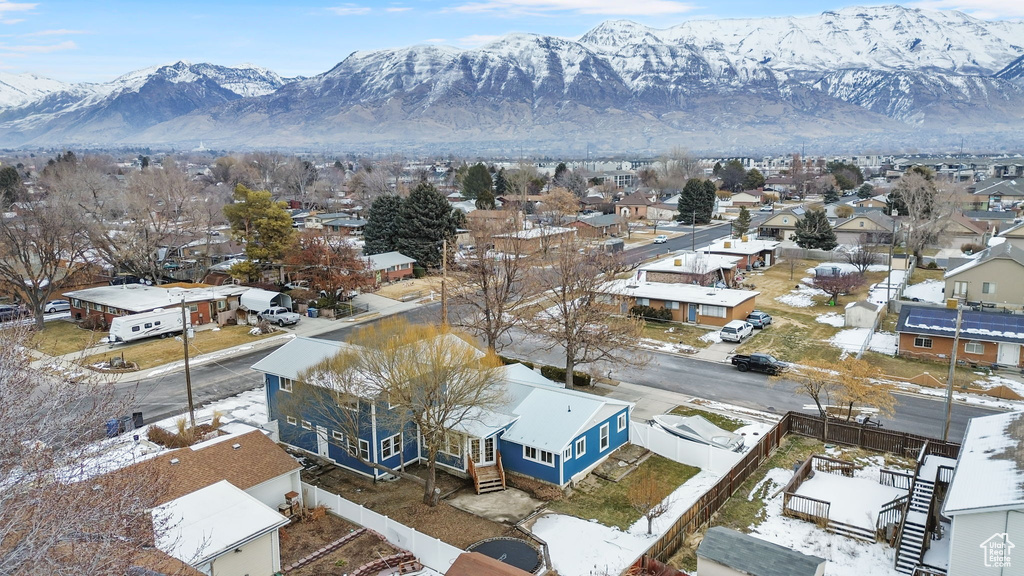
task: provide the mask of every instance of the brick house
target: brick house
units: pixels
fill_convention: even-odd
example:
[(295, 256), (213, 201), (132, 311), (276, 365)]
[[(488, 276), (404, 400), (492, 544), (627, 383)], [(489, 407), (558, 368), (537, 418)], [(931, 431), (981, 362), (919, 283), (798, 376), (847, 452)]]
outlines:
[(613, 234), (622, 234), (625, 230), (625, 226), (622, 220), (619, 216), (612, 214), (603, 214), (586, 217), (581, 217), (567, 225), (576, 229), (580, 237), (587, 238), (603, 238)]
[[(964, 310), (961, 325), (957, 354), (958, 360), (977, 364), (1015, 367), (1021, 367), (1021, 346), (1024, 342), (1024, 315), (971, 310)], [(913, 358), (948, 361), (952, 355), (957, 309), (924, 306), (903, 305), (896, 328), (898, 336), (898, 355)]]
[(76, 320), (83, 320), (90, 317), (102, 317), (105, 324), (109, 324), (115, 317), (152, 311), (161, 308), (180, 308), (183, 297), (193, 326), (215, 321), (218, 314), (239, 308), (240, 295), (248, 291), (249, 287), (232, 285), (213, 286), (197, 284), (173, 284), (161, 286), (151, 286), (140, 284), (122, 284), (95, 287), (66, 292), (62, 295), (69, 300), (71, 317)]
[(733, 256), (724, 256), (699, 252), (681, 251), (660, 260), (641, 266), (638, 270), (638, 276), (649, 282), (685, 284), (697, 284), (703, 286), (709, 286), (721, 281), (728, 285), (732, 285), (740, 258)]
[(755, 239), (751, 236), (745, 236), (740, 238), (724, 238), (715, 241), (703, 251), (709, 254), (738, 257), (737, 267), (742, 270), (748, 267), (760, 266), (769, 267), (778, 259), (777, 252), (780, 242), (772, 240), (763, 240)]
[(379, 254), (367, 256), (368, 263), (371, 270), (374, 274), (376, 283), (391, 282), (414, 276), (413, 267), (416, 260), (395, 251)]
[(651, 306), (656, 309), (671, 309), (673, 321), (718, 326), (723, 326), (733, 320), (744, 320), (755, 308), (755, 300), (759, 292), (753, 291), (729, 289), (717, 289), (688, 284), (672, 284), (626, 280), (616, 280), (603, 285), (600, 292), (612, 302), (619, 301), (621, 313), (626, 313), (632, 306), (641, 305)]

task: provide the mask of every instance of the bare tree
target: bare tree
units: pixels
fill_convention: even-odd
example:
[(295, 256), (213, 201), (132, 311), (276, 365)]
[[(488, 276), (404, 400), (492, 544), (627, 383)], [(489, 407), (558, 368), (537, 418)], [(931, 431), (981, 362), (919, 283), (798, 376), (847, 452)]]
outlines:
[(864, 277), (862, 273), (857, 272), (855, 273), (842, 273), (829, 276), (817, 276), (813, 279), (812, 286), (826, 292), (834, 303), (838, 303), (838, 296), (851, 293), (864, 283)]
[(611, 298), (603, 295), (599, 289), (617, 274), (629, 268), (620, 256), (594, 251), (576, 236), (565, 237), (549, 267), (537, 268), (533, 277), (537, 293), (544, 298), (539, 302), (547, 308), (522, 318), (529, 329), (565, 349), (566, 388), (572, 386), (573, 371), (578, 364), (606, 360), (627, 363), (642, 362), (636, 351), (631, 348), (640, 336), (643, 324), (641, 319), (618, 316), (619, 309)]
[(574, 216), (579, 213), (579, 199), (566, 188), (551, 188), (550, 192), (542, 197), (538, 208), (540, 217), (548, 219), (551, 225), (556, 226), (561, 226), (567, 222), (569, 217)]
[(910, 171), (902, 176), (893, 188), (889, 198), (889, 209), (904, 217), (905, 241), (907, 251), (914, 254), (920, 260), (922, 250), (927, 246), (937, 241), (949, 226), (956, 207), (955, 198), (956, 186), (945, 182), (935, 182), (931, 177), (930, 171), (923, 169)]
[(855, 405), (877, 409), (882, 415), (891, 416), (894, 412), (896, 398), (893, 393), (895, 388), (890, 384), (880, 380), (882, 374), (876, 366), (867, 360), (851, 358), (847, 358), (835, 365), (834, 369), (837, 373), (836, 402), (841, 405), (845, 405), (847, 409), (846, 417), (848, 421), (852, 418)]
[(627, 491), (627, 499), (632, 508), (647, 520), (647, 534), (652, 534), (653, 521), (669, 511), (671, 504), (670, 495), (672, 491), (648, 468), (641, 468), (635, 477), (628, 479), (631, 483)]
[(150, 512), (167, 487), (160, 475), (117, 474), (109, 473), (109, 459), (103, 459), (96, 443), (103, 437), (103, 421), (130, 410), (131, 396), (118, 397), (116, 389), (107, 382), (90, 379), (73, 383), (31, 365), (26, 350), (30, 345), (26, 331), (8, 330), (0, 331), (0, 416), (5, 424), (0, 430), (0, 523), (0, 574), (52, 575), (67, 576), (86, 574), (125, 574), (133, 566), (140, 565), (166, 524), (152, 519)]
[(877, 245), (866, 241), (867, 239), (861, 236), (850, 249), (843, 253), (844, 258), (846, 262), (856, 267), (859, 272), (863, 274), (868, 271), (869, 267), (881, 261), (881, 255), (876, 250), (878, 249)]
[(677, 147), (664, 156), (660, 158), (659, 172), (656, 177), (662, 187), (681, 190), (688, 179), (704, 176), (698, 159), (690, 154), (687, 150)]
[(798, 369), (785, 371), (775, 375), (769, 376), (769, 382), (773, 385), (783, 381), (793, 381), (796, 385), (795, 393), (805, 395), (812, 399), (823, 418), (828, 416), (827, 408), (830, 404), (832, 395), (836, 390), (839, 384), (834, 362), (814, 359), (802, 361)]
[[(314, 416), (319, 422), (328, 422), (348, 438), (359, 438), (367, 425), (360, 411), (350, 409), (354, 402), (376, 404), (375, 417), (390, 431), (414, 442), (418, 437), (426, 464), (427, 478), (423, 479), (370, 460), (346, 444), (345, 448), (365, 465), (407, 478), (424, 486), (424, 503), (433, 506), (438, 504), (439, 492), (436, 488), (436, 465), (439, 452), (449, 446), (460, 425), (474, 421), (504, 402), (503, 388), (497, 385), (495, 368), (501, 364), (495, 356), (483, 353), (453, 333), (425, 325), (411, 325), (401, 320), (389, 320), (357, 331), (341, 353), (305, 371), (300, 378), (308, 394), (296, 394), (282, 410)], [(317, 397), (315, 402), (297, 402), (293, 399)]]

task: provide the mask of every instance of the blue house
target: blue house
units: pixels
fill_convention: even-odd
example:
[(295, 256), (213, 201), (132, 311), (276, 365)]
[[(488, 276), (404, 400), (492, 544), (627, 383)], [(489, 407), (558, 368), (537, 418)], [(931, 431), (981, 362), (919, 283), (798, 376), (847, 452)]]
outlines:
[[(568, 390), (520, 363), (497, 368), (499, 375), (493, 385), (501, 387), (502, 405), (477, 412), (453, 426), (446, 447), (437, 455), (438, 466), (458, 476), (473, 478), (478, 493), (505, 488), (505, 471), (524, 475), (561, 487), (583, 477), (629, 440), (631, 403)], [(323, 412), (288, 403), (295, 383), (303, 371), (347, 349), (348, 344), (312, 338), (295, 338), (251, 367), (264, 374), (269, 419), (278, 421), (281, 441), (321, 457), (349, 470), (375, 478), (389, 474), (361, 462), (356, 456), (394, 469), (426, 459), (415, 426), (397, 417), (386, 399), (361, 397), (338, 402), (351, 416), (347, 430), (359, 429), (355, 438), (337, 429), (337, 419), (324, 417)]]

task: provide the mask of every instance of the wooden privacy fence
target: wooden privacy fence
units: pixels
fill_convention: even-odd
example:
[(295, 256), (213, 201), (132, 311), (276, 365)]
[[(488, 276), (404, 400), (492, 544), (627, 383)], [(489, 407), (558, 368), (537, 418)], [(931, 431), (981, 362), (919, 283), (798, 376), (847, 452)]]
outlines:
[[(764, 462), (780, 445), (782, 438), (791, 433), (824, 441), (850, 445), (888, 453), (915, 456), (923, 449), (932, 454), (954, 458), (958, 456), (960, 445), (907, 433), (868, 428), (854, 423), (839, 422), (829, 419), (826, 438), (826, 424), (821, 417), (788, 412), (772, 429), (762, 436), (758, 443), (715, 484), (675, 521), (671, 527), (642, 555), (664, 562), (682, 547), (687, 535), (695, 532), (710, 521), (712, 517), (739, 488)], [(893, 478), (894, 483), (901, 481)], [(810, 459), (807, 464), (813, 465)]]

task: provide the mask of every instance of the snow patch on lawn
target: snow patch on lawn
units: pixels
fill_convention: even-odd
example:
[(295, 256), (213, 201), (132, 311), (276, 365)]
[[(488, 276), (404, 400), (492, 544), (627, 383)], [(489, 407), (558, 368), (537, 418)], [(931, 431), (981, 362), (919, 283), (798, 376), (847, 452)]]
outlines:
[(871, 333), (871, 329), (867, 328), (855, 328), (843, 330), (834, 335), (829, 341), (834, 346), (840, 348), (849, 353), (855, 354), (859, 352)]
[(990, 389), (1000, 386), (1004, 386), (1019, 395), (1024, 396), (1024, 383), (1008, 378), (993, 375), (983, 379), (976, 380), (973, 384), (984, 389)]
[(775, 300), (787, 305), (798, 308), (806, 308), (814, 306), (813, 297), (824, 296), (828, 294), (822, 290), (802, 285), (787, 293), (775, 298)]
[(834, 312), (829, 312), (829, 313), (817, 316), (816, 318), (816, 322), (825, 324), (840, 328), (845, 325), (845, 318), (844, 316)]
[(923, 282), (907, 286), (902, 294), (905, 299), (912, 299), (916, 298), (921, 301), (941, 304), (945, 302), (943, 292), (944, 286), (944, 282), (937, 280), (927, 280)]
[(705, 342), (714, 343), (722, 343), (721, 332), (716, 330), (717, 331), (712, 331), (700, 336), (700, 340)]
[(886, 332), (877, 332), (872, 337), (868, 347), (872, 351), (890, 355), (895, 355), (897, 351), (897, 334)]

